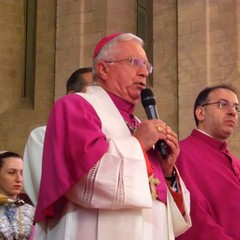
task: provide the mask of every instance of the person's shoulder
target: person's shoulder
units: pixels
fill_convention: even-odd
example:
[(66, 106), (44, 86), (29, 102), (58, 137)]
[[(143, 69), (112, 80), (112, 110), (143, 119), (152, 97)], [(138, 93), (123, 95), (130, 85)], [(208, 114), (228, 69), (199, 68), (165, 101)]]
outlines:
[(57, 100), (56, 101), (54, 104), (55, 105), (64, 104), (81, 102), (85, 101), (83, 97), (78, 93), (73, 93), (66, 95), (62, 97)]
[(94, 111), (94, 109), (91, 103), (88, 101), (78, 93), (74, 93), (65, 96), (56, 101), (51, 111), (50, 116), (53, 114), (60, 113), (64, 113), (65, 115), (72, 114), (76, 115), (80, 114), (83, 115), (83, 113), (93, 113)]
[(193, 137), (192, 134), (189, 135), (179, 141), (180, 153), (181, 156), (186, 155), (190, 155), (194, 148), (196, 151), (196, 149), (198, 145), (196, 141), (199, 141)]
[(22, 192), (18, 195), (18, 199), (23, 200), (25, 204), (27, 204), (33, 206), (33, 204), (27, 193), (23, 192)]
[(179, 144), (182, 145), (183, 145), (191, 143), (191, 136), (189, 136), (191, 135), (187, 136), (179, 141)]
[(28, 219), (27, 222), (28, 220), (30, 224), (33, 221), (35, 213), (36, 208), (33, 206), (27, 203), (25, 203), (25, 204), (19, 207), (19, 210), (20, 208), (22, 213), (23, 213), (25, 221), (27, 220), (25, 219)]
[(33, 129), (30, 133), (28, 138), (28, 142), (35, 142), (35, 141), (39, 142), (43, 142), (46, 130), (46, 126), (39, 126), (41, 127), (37, 127)]
[(29, 211), (31, 212), (35, 212), (36, 207), (31, 204), (27, 203), (26, 202), (23, 206), (22, 204), (23, 208), (24, 208)]
[(46, 126), (44, 125), (45, 126), (40, 126), (33, 129), (30, 133), (30, 135), (40, 134), (43, 133), (44, 134), (46, 130)]

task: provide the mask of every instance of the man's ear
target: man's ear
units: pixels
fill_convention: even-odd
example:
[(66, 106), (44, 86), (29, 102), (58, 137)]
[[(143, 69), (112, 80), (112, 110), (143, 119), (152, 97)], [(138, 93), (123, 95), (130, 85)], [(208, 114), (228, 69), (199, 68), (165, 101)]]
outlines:
[(204, 120), (205, 114), (205, 108), (201, 106), (198, 106), (195, 111), (196, 116), (197, 118), (200, 122)]
[(96, 66), (97, 72), (100, 78), (104, 81), (107, 79), (108, 75), (109, 67), (107, 63), (101, 60), (96, 64)]

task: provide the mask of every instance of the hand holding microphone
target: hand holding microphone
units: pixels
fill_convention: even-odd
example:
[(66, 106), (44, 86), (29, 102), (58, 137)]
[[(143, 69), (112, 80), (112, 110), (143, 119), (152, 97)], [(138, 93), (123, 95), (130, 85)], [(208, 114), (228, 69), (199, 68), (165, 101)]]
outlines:
[[(153, 93), (150, 88), (145, 88), (147, 89), (142, 90), (141, 95), (141, 101), (147, 115), (148, 119), (159, 119), (158, 113), (156, 107), (156, 101)], [(163, 159), (167, 159), (169, 154), (168, 152), (168, 148), (166, 144), (163, 140), (158, 140), (155, 145), (155, 148), (160, 151), (161, 155)], [(158, 131), (161, 131), (160, 126), (159, 129), (157, 128)]]

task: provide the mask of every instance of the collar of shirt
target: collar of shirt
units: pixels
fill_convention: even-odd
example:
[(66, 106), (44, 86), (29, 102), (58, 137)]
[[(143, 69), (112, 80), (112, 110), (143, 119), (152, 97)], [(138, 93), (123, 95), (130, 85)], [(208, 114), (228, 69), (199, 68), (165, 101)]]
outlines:
[(218, 140), (214, 138), (205, 132), (201, 130), (197, 129), (194, 129), (192, 132), (192, 136), (196, 136), (207, 143), (208, 144), (215, 148), (219, 149), (220, 150), (226, 150), (227, 148), (227, 143), (226, 141), (224, 142)]
[(135, 105), (132, 104), (126, 101), (118, 96), (115, 95), (109, 92), (107, 92), (117, 108), (124, 119), (132, 126), (136, 120), (133, 114), (133, 113), (135, 109)]

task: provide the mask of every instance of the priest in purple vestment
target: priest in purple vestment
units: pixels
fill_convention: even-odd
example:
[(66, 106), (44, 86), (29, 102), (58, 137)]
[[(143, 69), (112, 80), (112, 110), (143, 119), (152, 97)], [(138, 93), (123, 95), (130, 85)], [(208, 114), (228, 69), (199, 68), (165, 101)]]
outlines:
[[(188, 229), (191, 225), (189, 214), (189, 194), (175, 166), (175, 162), (179, 153), (178, 137), (167, 124), (159, 119), (146, 120), (141, 123), (133, 114), (136, 105), (139, 101), (141, 92), (146, 86), (147, 77), (152, 71), (152, 66), (148, 61), (146, 54), (143, 48), (143, 41), (135, 35), (128, 33), (116, 33), (108, 36), (101, 40), (97, 45), (94, 52), (93, 75), (96, 86), (88, 87), (86, 93), (71, 94), (60, 99), (55, 103), (49, 117), (44, 143), (42, 173), (39, 196), (36, 211), (35, 221), (37, 222), (34, 236), (36, 240), (74, 240), (78, 239), (85, 240), (171, 240)], [(159, 152), (154, 149), (154, 145), (159, 139), (164, 140), (168, 146), (169, 154), (168, 158), (163, 160)]]
[(240, 240), (240, 226), (239, 228), (240, 219), (240, 161), (227, 150), (227, 141), (233, 133), (238, 121), (239, 103), (236, 91), (231, 86), (223, 85), (216, 85), (218, 86), (208, 87), (200, 92), (195, 102), (194, 111), (194, 115), (197, 128), (193, 130), (190, 136), (180, 142), (180, 154), (176, 163), (178, 168), (191, 196), (191, 208), (190, 213), (192, 220), (192, 227), (176, 240)]

